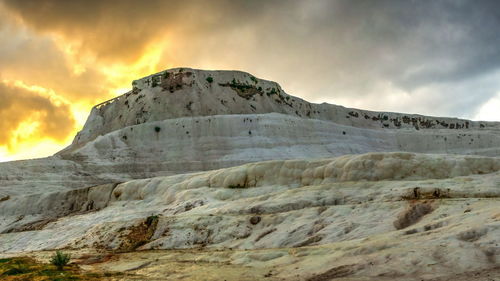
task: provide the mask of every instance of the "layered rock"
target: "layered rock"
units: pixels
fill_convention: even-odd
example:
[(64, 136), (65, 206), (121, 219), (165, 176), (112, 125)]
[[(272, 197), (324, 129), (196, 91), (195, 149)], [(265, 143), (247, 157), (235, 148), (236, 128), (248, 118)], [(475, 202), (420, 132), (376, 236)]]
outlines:
[[(500, 217), (500, 159), (474, 156), (453, 156), (404, 153), (373, 153), (320, 160), (294, 160), (262, 162), (207, 172), (153, 178), (63, 192), (40, 198), (13, 198), (0, 204), (1, 218), (0, 253), (50, 250), (61, 248), (74, 250), (93, 248), (116, 252), (155, 249), (233, 249), (229, 263), (260, 267), (264, 261), (276, 264), (275, 271), (280, 278), (303, 280), (347, 264), (350, 269), (348, 276), (396, 276), (423, 275), (436, 276), (452, 268), (454, 273), (494, 268), (499, 257)], [(236, 250), (269, 249), (264, 251), (240, 253)], [(33, 206), (27, 210), (19, 208), (26, 205)]]
[(123, 95), (95, 106), (92, 111), (87, 122), (84, 127), (68, 150), (94, 139), (98, 136), (130, 126), (156, 121), (186, 117), (225, 115), (247, 115), (271, 113), (277, 113), (310, 119), (330, 121), (339, 124), (364, 128), (388, 128), (439, 129), (462, 130), (484, 128), (494, 128), (498, 130), (498, 124), (489, 122), (475, 122), (467, 120), (451, 118), (444, 118), (383, 112), (374, 112), (356, 109), (351, 109), (329, 104), (314, 104), (285, 93), (278, 83), (259, 79), (247, 73), (236, 71), (207, 71), (181, 68), (168, 70), (132, 82), (133, 90)]
[[(167, 120), (178, 120), (185, 129), (177, 132), (169, 132), (168, 136), (182, 133), (190, 134), (189, 128), (197, 132), (206, 127), (206, 132), (199, 134), (204, 136), (208, 134), (221, 135), (217, 130), (223, 126), (229, 126), (228, 130), (247, 131), (246, 128), (258, 127), (251, 124), (237, 124), (240, 128), (231, 128), (231, 124), (222, 123), (213, 125), (203, 123), (199, 126), (183, 121), (185, 117), (206, 117), (217, 118), (223, 115), (245, 115), (243, 122), (253, 123), (252, 117), (270, 113), (279, 113), (283, 120), (273, 120), (277, 128), (295, 120), (327, 121), (339, 125), (367, 129), (388, 129), (437, 130), (436, 135), (454, 134), (458, 131), (467, 140), (460, 141), (459, 147), (463, 149), (483, 147), (491, 148), (490, 144), (474, 144), (478, 131), (485, 132), (492, 130), (498, 133), (499, 125), (493, 122), (477, 122), (453, 118), (443, 118), (415, 115), (384, 112), (374, 112), (326, 104), (313, 104), (285, 93), (277, 83), (259, 79), (247, 73), (236, 71), (206, 71), (180, 68), (164, 71), (133, 82), (133, 90), (123, 95), (95, 106), (92, 111), (82, 131), (78, 133), (72, 145), (58, 154), (66, 155), (100, 136), (128, 127), (151, 122)], [(307, 132), (308, 136), (315, 131), (323, 131), (324, 127)], [(206, 121), (206, 118), (198, 118), (195, 123)], [(452, 144), (457, 141), (450, 139)], [(167, 124), (171, 129), (173, 124)]]

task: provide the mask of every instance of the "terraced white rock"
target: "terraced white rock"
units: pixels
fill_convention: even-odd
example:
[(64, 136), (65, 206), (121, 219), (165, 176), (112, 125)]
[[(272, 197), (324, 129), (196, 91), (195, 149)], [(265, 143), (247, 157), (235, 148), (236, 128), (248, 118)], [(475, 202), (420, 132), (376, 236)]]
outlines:
[[(391, 266), (390, 274), (434, 274), (428, 268), (415, 265), (434, 264), (432, 270), (451, 268), (464, 271), (495, 267), (500, 253), (499, 243), (500, 231), (500, 159), (474, 156), (429, 155), (405, 153), (373, 153), (320, 160), (295, 160), (263, 162), (208, 172), (136, 180), (116, 185), (107, 185), (59, 194), (25, 203), (34, 207), (21, 218), (22, 210), (14, 208), (22, 202), (8, 200), (0, 204), (2, 217), (0, 241), (0, 251), (4, 253), (34, 251), (69, 247), (75, 249), (93, 247), (111, 250), (178, 249), (203, 247), (221, 249), (277, 249), (250, 256), (234, 252), (231, 263), (257, 266), (271, 260), (278, 265), (282, 277), (291, 277), (298, 272), (304, 278), (314, 273), (320, 273), (333, 264), (339, 266), (338, 258), (357, 262), (353, 275), (378, 275)], [(297, 249), (293, 255), (279, 248), (302, 247), (320, 245), (315, 248)], [(290, 258), (303, 265), (300, 271), (289, 270), (292, 265)], [(63, 210), (53, 202), (65, 202)], [(293, 257), (302, 252), (306, 253), (301, 259)], [(361, 263), (358, 256), (369, 257)], [(21, 231), (27, 227), (33, 227), (33, 231)], [(69, 204), (79, 206), (69, 210)], [(380, 265), (374, 269), (369, 263)]]

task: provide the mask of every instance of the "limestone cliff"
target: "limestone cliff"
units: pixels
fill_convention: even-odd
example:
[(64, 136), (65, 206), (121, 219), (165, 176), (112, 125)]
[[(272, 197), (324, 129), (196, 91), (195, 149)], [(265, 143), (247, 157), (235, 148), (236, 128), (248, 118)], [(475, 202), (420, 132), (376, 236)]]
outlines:
[(469, 130), (492, 128), (499, 129), (498, 124), (487, 122), (475, 122), (461, 119), (432, 117), (426, 116), (385, 112), (374, 112), (356, 109), (352, 109), (330, 104), (314, 104), (288, 94), (277, 83), (260, 79), (248, 73), (237, 71), (210, 71), (182, 68), (163, 71), (132, 82), (133, 90), (123, 95), (95, 106), (92, 111), (82, 131), (78, 133), (72, 145), (65, 152), (70, 151), (102, 135), (127, 127), (157, 121), (187, 117), (195, 117), (227, 115), (250, 115), (272, 113), (277, 113), (295, 117), (333, 122), (338, 124), (363, 128), (378, 129), (382, 128), (395, 129), (432, 129)]

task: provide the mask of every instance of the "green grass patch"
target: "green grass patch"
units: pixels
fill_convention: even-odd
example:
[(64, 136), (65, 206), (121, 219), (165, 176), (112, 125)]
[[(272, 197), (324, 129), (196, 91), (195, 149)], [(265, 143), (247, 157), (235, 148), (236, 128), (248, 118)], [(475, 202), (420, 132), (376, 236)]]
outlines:
[(8, 276), (19, 275), (31, 272), (33, 271), (29, 268), (24, 266), (16, 266), (18, 267), (14, 267), (7, 270), (2, 273), (2, 276)]
[(66, 281), (79, 280), (86, 281), (109, 280), (109, 277), (120, 275), (119, 274), (109, 273), (81, 272), (80, 268), (75, 264), (67, 265), (63, 271), (57, 269), (57, 267), (51, 264), (38, 262), (32, 258), (24, 257), (18, 257), (14, 258), (6, 258), (0, 259), (0, 280), (4, 281), (25, 280), (50, 281)]

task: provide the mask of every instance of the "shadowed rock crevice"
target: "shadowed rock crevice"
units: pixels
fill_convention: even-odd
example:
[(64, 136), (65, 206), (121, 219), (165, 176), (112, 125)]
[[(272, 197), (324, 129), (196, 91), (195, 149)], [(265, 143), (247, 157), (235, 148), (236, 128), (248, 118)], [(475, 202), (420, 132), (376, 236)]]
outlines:
[(412, 225), (416, 223), (421, 220), (421, 218), (430, 213), (435, 209), (431, 203), (423, 202), (418, 202), (410, 205), (408, 208), (398, 215), (398, 217), (393, 224), (396, 229), (400, 230)]
[(125, 230), (121, 231), (117, 238), (120, 242), (116, 251), (121, 252), (133, 251), (142, 246), (150, 242), (152, 237), (156, 230), (158, 224), (159, 216), (150, 216), (140, 223), (132, 226)]

